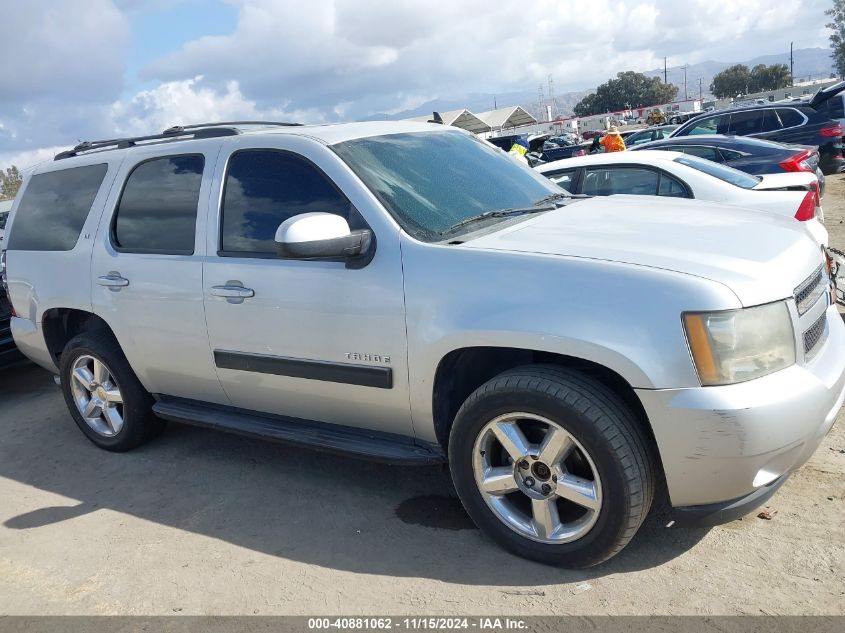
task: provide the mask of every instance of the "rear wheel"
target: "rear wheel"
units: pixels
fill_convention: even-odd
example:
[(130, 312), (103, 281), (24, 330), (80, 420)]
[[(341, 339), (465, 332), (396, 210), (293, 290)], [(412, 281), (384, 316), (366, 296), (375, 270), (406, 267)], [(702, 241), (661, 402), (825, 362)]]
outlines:
[(157, 435), (164, 427), (164, 422), (152, 415), (153, 398), (145, 390), (132, 370), (121, 349), (109, 332), (101, 331), (80, 334), (68, 342), (62, 354), (60, 372), (61, 384), (66, 403), (78, 427), (95, 444), (101, 448), (112, 451), (123, 451), (130, 450)]
[(456, 489), (470, 516), (485, 533), (511, 552), (544, 563), (570, 567), (586, 567), (602, 562), (617, 553), (631, 540), (648, 512), (653, 497), (654, 475), (648, 443), (632, 414), (614, 392), (586, 376), (564, 368), (537, 365), (518, 368), (491, 379), (470, 396), (459, 411), (451, 433), (449, 451), (450, 465)]

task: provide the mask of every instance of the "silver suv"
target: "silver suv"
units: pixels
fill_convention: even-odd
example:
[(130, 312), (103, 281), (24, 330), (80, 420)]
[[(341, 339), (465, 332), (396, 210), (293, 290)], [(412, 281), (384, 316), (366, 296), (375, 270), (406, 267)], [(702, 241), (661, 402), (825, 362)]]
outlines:
[(833, 305), (824, 254), (796, 221), (697, 201), (652, 197), (577, 198), (466, 132), (433, 124), (363, 123), (326, 126), (220, 124), (175, 128), (156, 136), (81, 144), (29, 176), (9, 218), (7, 263), (14, 338), (27, 357), (59, 374), (65, 399), (76, 424), (93, 443), (107, 450), (126, 451), (155, 436), (171, 420), (396, 463), (425, 464), (448, 461), (457, 493), (475, 523), (508, 550), (543, 563), (584, 567), (606, 560), (627, 545), (648, 513), (656, 490), (666, 490), (678, 522), (713, 524), (739, 516), (764, 502), (817, 448), (845, 399), (845, 328)]

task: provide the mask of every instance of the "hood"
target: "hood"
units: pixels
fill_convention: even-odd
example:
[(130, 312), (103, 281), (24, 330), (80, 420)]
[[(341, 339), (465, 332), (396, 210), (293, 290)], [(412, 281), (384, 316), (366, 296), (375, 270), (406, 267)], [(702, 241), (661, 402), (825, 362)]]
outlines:
[(761, 182), (753, 188), (755, 190), (802, 189), (807, 190), (817, 179), (816, 174), (808, 172), (784, 172), (780, 173), (761, 175)]
[(465, 248), (498, 250), (595, 259), (657, 268), (701, 277), (725, 284), (735, 292), (743, 305), (754, 305), (788, 297), (822, 262), (821, 249), (797, 221), (770, 213), (744, 209), (703, 201), (645, 196), (616, 195), (581, 200), (464, 243)]

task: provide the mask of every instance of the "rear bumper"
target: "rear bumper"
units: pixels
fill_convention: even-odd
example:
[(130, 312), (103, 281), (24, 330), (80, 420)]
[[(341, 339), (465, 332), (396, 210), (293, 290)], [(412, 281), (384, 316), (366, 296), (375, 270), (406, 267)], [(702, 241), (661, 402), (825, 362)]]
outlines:
[(58, 370), (47, 348), (40, 324), (20, 317), (11, 317), (11, 332), (21, 353), (37, 364), (54, 373)]
[(709, 516), (711, 521), (749, 511), (765, 501), (773, 486), (807, 461), (831, 428), (845, 399), (845, 326), (834, 305), (826, 309), (828, 337), (819, 352), (807, 364), (794, 366), (759, 379), (729, 386), (659, 390), (636, 390), (652, 425), (665, 473), (672, 507), (711, 506), (686, 511)]

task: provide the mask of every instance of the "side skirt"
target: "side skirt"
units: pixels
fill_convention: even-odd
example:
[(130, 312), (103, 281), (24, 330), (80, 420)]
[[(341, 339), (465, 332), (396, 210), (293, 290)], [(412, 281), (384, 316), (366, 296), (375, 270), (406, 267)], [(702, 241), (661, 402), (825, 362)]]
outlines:
[(412, 438), (395, 434), (261, 413), (162, 395), (154, 394), (156, 401), (152, 411), (160, 418), (171, 421), (221, 430), (243, 435), (324, 451), (349, 455), (370, 460), (395, 464), (422, 465), (442, 463), (447, 459), (441, 447), (436, 444), (417, 442)]

